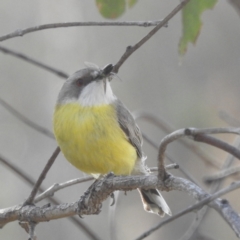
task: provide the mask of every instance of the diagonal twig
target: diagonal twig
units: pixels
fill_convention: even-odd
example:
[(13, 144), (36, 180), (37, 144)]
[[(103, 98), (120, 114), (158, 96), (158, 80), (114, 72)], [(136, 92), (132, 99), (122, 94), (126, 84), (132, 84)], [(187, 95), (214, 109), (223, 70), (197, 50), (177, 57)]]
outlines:
[[(205, 205), (209, 203), (213, 200), (219, 197), (237, 189), (240, 188), (240, 181), (238, 181), (223, 189), (213, 194), (208, 196), (199, 202), (183, 210), (162, 222), (158, 224), (154, 227), (144, 233), (137, 238), (135, 239), (137, 240), (141, 240), (145, 238), (155, 231), (157, 230), (168, 223), (188, 213), (201, 208)], [(236, 233), (238, 237), (240, 237), (239, 233), (240, 232)], [(239, 222), (238, 225), (240, 224)]]
[(37, 66), (53, 73), (59, 76), (59, 77), (66, 78), (64, 79), (68, 78), (68, 75), (65, 73), (55, 68), (49, 66), (34, 59), (26, 55), (9, 49), (2, 46), (0, 46), (0, 51), (6, 54), (9, 54), (16, 57), (21, 59), (27, 62)]
[(32, 190), (30, 195), (24, 203), (23, 206), (26, 205), (30, 205), (32, 204), (37, 193), (42, 183), (45, 178), (47, 173), (51, 167), (59, 153), (60, 153), (60, 149), (61, 148), (57, 147), (48, 161), (40, 175)]
[(113, 71), (113, 72), (118, 73), (119, 68), (122, 66), (122, 65), (129, 57), (134, 52), (150, 39), (156, 32), (167, 24), (169, 20), (175, 16), (190, 0), (182, 0), (179, 5), (172, 10), (159, 24), (144, 37), (138, 42), (134, 45), (132, 46), (128, 46), (125, 52), (120, 59), (115, 65)]
[(15, 109), (9, 104), (7, 102), (0, 98), (0, 105), (3, 106), (3, 107), (17, 118), (28, 126), (45, 135), (53, 139), (55, 139), (55, 138), (52, 132), (47, 129), (42, 127), (29, 119), (26, 117), (21, 113)]

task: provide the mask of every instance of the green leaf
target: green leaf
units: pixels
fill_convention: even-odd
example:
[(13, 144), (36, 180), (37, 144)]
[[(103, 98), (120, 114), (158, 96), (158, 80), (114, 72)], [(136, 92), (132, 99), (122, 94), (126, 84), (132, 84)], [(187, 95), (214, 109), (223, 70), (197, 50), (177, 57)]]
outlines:
[(200, 32), (202, 24), (201, 19), (201, 15), (205, 10), (213, 8), (217, 2), (217, 0), (191, 0), (184, 8), (182, 11), (182, 19), (183, 29), (182, 36), (179, 43), (179, 51), (180, 55), (182, 55), (186, 53), (188, 43), (190, 42), (194, 44), (195, 44)]
[(129, 9), (130, 8), (134, 6), (137, 2), (137, 0), (127, 0), (128, 4)]
[(126, 4), (125, 0), (96, 0), (96, 4), (99, 10), (99, 11), (104, 18), (113, 19), (117, 18), (123, 14), (126, 8)]

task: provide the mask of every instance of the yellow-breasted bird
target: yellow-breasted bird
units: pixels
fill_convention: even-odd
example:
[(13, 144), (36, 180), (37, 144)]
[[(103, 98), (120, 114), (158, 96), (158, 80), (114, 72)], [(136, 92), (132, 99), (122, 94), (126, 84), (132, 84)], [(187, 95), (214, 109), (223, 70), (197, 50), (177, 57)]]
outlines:
[[(114, 74), (112, 73), (113, 65), (109, 63), (105, 68), (101, 69), (95, 65), (91, 65), (78, 71), (68, 78), (61, 90), (58, 97), (55, 109), (53, 123), (55, 136), (61, 150), (68, 161), (77, 168), (86, 173), (94, 175), (102, 175), (111, 172), (117, 175), (149, 174), (148, 168), (145, 165), (144, 161), (146, 158), (143, 153), (142, 148), (142, 138), (141, 133), (133, 117), (129, 111), (117, 97), (113, 93), (110, 85), (110, 81)], [(171, 215), (170, 209), (158, 190), (154, 189), (147, 190), (139, 189), (145, 210), (163, 216), (166, 214)]]

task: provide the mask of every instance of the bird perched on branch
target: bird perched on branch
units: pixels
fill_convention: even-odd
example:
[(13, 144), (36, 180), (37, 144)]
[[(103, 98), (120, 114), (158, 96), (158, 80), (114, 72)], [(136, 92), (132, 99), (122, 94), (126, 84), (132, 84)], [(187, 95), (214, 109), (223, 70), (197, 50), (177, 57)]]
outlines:
[[(55, 136), (61, 150), (68, 161), (77, 168), (84, 172), (94, 176), (106, 174), (112, 172), (116, 175), (133, 175), (142, 174), (147, 175), (149, 172), (144, 162), (146, 158), (143, 153), (142, 148), (142, 138), (141, 133), (133, 117), (129, 111), (118, 98), (114, 95), (110, 85), (110, 81), (114, 75), (113, 71), (113, 65), (111, 63), (102, 69), (94, 65), (90, 65), (87, 67), (78, 71), (68, 78), (64, 84), (59, 94), (55, 108), (53, 124)], [(163, 216), (166, 214), (171, 215), (171, 211), (158, 190), (154, 189), (147, 190), (143, 189), (139, 189), (141, 197), (145, 210)]]

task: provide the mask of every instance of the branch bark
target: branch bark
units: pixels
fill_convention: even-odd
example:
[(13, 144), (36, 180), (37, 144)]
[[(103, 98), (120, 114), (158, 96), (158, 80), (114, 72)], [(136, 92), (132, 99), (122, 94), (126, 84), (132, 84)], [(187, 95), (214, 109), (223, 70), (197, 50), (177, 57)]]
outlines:
[(16, 37), (21, 37), (25, 35), (26, 34), (42, 30), (58, 28), (74, 27), (85, 26), (89, 27), (92, 26), (122, 26), (126, 27), (128, 26), (149, 27), (158, 25), (161, 21), (162, 20), (158, 20), (156, 21), (124, 21), (120, 22), (112, 21), (114, 22), (107, 21), (103, 21), (95, 22), (97, 21), (81, 22), (73, 22), (59, 23), (55, 23), (40, 25), (23, 29), (18, 29), (15, 31), (0, 37), (0, 42), (9, 39)]
[[(84, 215), (98, 214), (101, 210), (102, 202), (113, 192), (117, 190), (128, 191), (136, 189), (140, 187), (145, 189), (156, 188), (168, 191), (174, 190), (185, 191), (196, 200), (200, 201), (205, 200), (200, 204), (196, 205), (194, 209), (201, 207), (206, 203), (220, 214), (235, 232), (237, 236), (240, 236), (240, 217), (227, 202), (219, 199), (212, 201), (213, 197), (197, 186), (193, 183), (185, 179), (177, 177), (171, 176), (164, 182), (160, 181), (156, 175), (151, 175), (149, 176), (128, 176), (124, 177), (108, 176), (96, 182), (92, 185), (90, 187), (80, 199), (81, 200), (71, 203), (66, 203), (48, 207), (45, 206), (41, 207), (28, 205), (26, 206), (19, 205), (0, 210), (0, 226), (16, 220), (23, 221), (44, 222), (65, 217), (72, 216), (77, 214), (81, 216)], [(240, 180), (228, 188), (232, 190), (240, 187)]]

